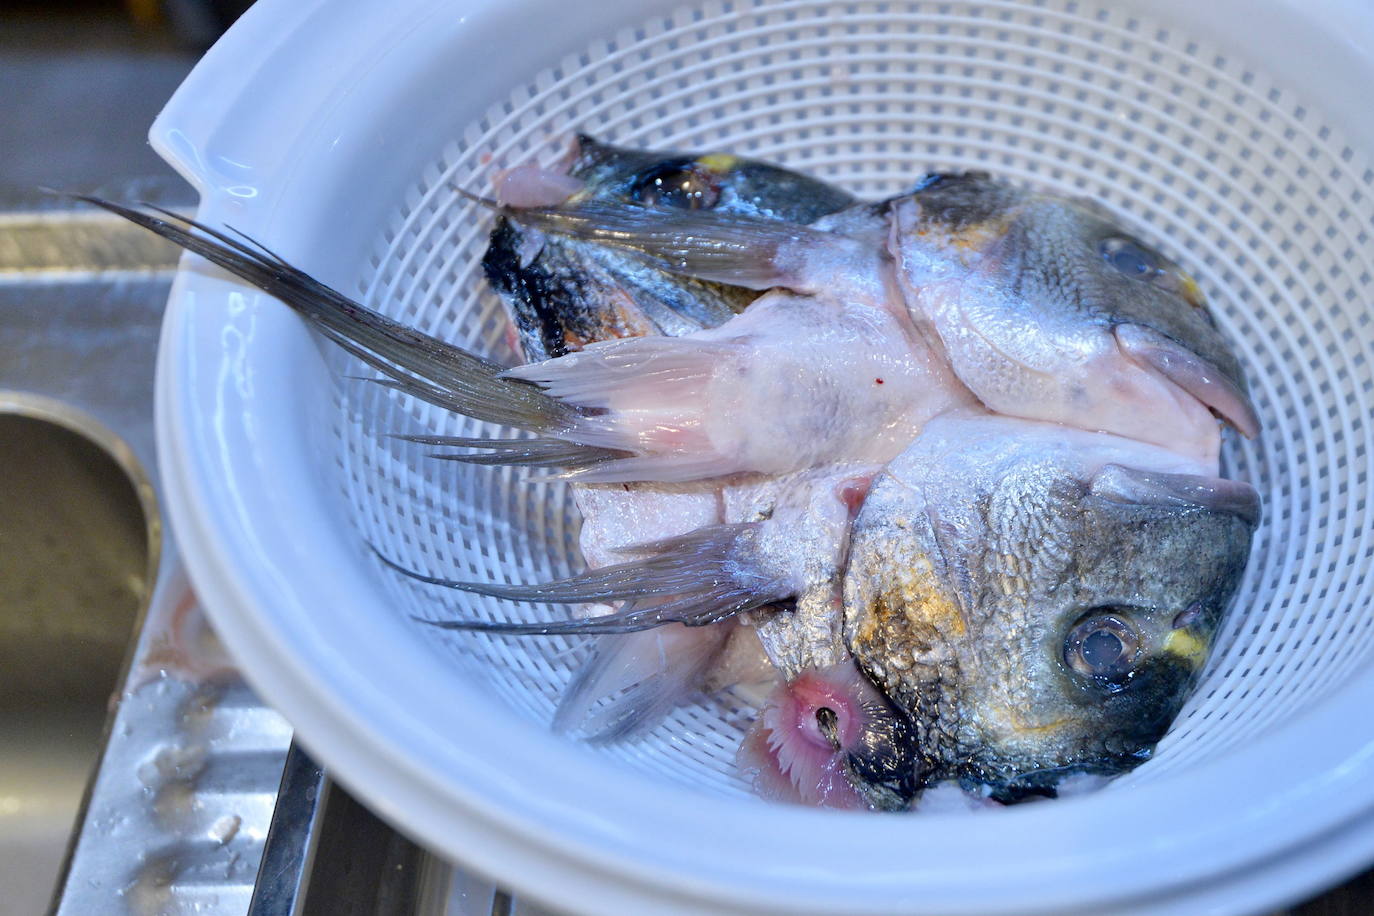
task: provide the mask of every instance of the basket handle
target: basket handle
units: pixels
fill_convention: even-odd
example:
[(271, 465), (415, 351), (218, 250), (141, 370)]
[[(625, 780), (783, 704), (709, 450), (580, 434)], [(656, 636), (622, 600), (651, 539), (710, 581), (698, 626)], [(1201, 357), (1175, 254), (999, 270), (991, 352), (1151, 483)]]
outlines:
[(409, 30), (435, 8), (437, 0), (260, 0), (247, 10), (202, 58), (171, 97), (150, 128), (149, 139), (155, 151), (197, 189), (203, 201), (224, 194), (245, 206), (288, 167), (298, 139), (317, 124), (323, 113), (346, 98), (356, 77), (389, 37)]

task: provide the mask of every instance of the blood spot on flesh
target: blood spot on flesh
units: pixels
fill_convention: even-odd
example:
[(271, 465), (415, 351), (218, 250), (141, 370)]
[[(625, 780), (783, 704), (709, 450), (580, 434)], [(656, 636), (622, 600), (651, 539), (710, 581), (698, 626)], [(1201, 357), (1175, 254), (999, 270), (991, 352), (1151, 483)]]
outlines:
[(863, 503), (872, 484), (873, 475), (864, 475), (846, 479), (836, 486), (835, 495), (847, 508), (851, 517), (856, 517)]
[(884, 380), (881, 378), (875, 378), (875, 384), (880, 385), (884, 384)]

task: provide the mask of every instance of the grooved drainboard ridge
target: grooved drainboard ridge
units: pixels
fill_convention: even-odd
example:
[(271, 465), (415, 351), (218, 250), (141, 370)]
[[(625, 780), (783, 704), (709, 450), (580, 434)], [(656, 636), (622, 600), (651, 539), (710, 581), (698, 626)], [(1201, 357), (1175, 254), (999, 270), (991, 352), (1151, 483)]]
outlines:
[(179, 248), (142, 228), (104, 211), (75, 210), (0, 212), (0, 283), (10, 284), (46, 281), (109, 280), (111, 273), (172, 274), (180, 257)]

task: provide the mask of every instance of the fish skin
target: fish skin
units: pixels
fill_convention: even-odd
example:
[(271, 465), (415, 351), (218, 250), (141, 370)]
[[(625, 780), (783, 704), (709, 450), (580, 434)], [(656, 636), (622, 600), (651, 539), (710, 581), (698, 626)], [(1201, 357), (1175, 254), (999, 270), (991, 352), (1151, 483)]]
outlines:
[[(677, 277), (602, 246), (571, 238), (548, 235), (501, 216), (496, 222), (483, 263), (484, 274), (509, 308), (527, 362), (534, 362), (574, 352), (595, 341), (654, 334), (677, 336), (721, 324), (758, 297), (755, 291), (693, 278)], [(591, 200), (643, 201), (654, 181), (675, 175), (695, 175), (715, 196), (707, 209), (805, 224), (855, 203), (845, 192), (810, 177), (763, 162), (735, 156), (630, 149), (604, 143), (584, 133), (578, 136), (568, 159), (569, 174), (585, 182), (585, 190), (568, 202), (573, 207)]]
[(655, 337), (599, 342), (565, 357), (512, 370), (508, 376), (535, 383), (551, 395), (588, 413), (567, 431), (570, 439), (620, 450), (628, 455), (579, 469), (573, 479), (598, 482), (677, 481), (718, 478), (737, 473), (785, 474), (836, 463), (886, 461), (897, 454), (929, 418), (953, 407), (976, 403), (902, 312), (889, 311), (881, 298), (806, 296), (775, 290), (759, 298), (749, 309), (720, 326), (677, 338)]
[(802, 173), (759, 160), (722, 153), (688, 153), (635, 149), (608, 144), (583, 133), (576, 136), (576, 153), (570, 172), (595, 189), (594, 196), (645, 202), (645, 194), (659, 175), (688, 172), (699, 174), (719, 195), (714, 204), (701, 207), (715, 212), (743, 214), (805, 225), (855, 204), (855, 198), (843, 190)]
[[(990, 409), (1005, 414), (1112, 432), (1181, 450), (1215, 464), (1221, 437), (1211, 409), (1218, 409), (1247, 436), (1259, 432), (1242, 369), (1208, 311), (1195, 282), (1179, 266), (1130, 236), (1098, 204), (1018, 188), (979, 172), (945, 176), (889, 203), (894, 221), (891, 247), (913, 316), (940, 339), (956, 373)], [(1223, 400), (1167, 370), (1167, 361), (1112, 333), (1117, 328), (1135, 329), (1226, 389)], [(1150, 273), (1129, 276), (1103, 256), (1105, 244), (1128, 243), (1146, 259)]]
[[(532, 208), (512, 213), (512, 218), (552, 235), (596, 243), (678, 276), (847, 303), (877, 302), (894, 311), (903, 307), (931, 347), (985, 406), (999, 413), (1123, 435), (1173, 448), (1217, 466), (1221, 439), (1218, 415), (1248, 437), (1260, 429), (1239, 365), (1209, 316), (1195, 281), (1105, 218), (1099, 210), (1067, 197), (1026, 191), (980, 174), (932, 176), (912, 192), (878, 207), (861, 203), (805, 226), (741, 214), (634, 206), (612, 200), (590, 200), (581, 206)], [(887, 220), (886, 244), (875, 246), (869, 222)], [(800, 386), (825, 384), (820, 376), (797, 381)], [(896, 289), (885, 280), (895, 260)]]
[[(1210, 645), (1244, 569), (1255, 525), (1258, 496), (1236, 483), (1246, 499), (1180, 483), (1211, 479), (1206, 465), (1144, 443), (1012, 418), (959, 411), (931, 421), (918, 439), (877, 478), (854, 524), (844, 587), (846, 642), (861, 667), (915, 723), (922, 760), (922, 785), (952, 778), (1011, 801), (1028, 794), (1052, 794), (1055, 781), (1075, 771), (1117, 774), (1146, 759), (1183, 704), (1207, 653), (1177, 654), (1168, 639), (1183, 619), (1190, 647)], [(1066, 637), (1079, 621), (1110, 614), (1125, 620), (1138, 636), (1139, 654), (1120, 684), (1079, 674), (1066, 661)], [(1123, 488), (1110, 480), (1125, 465), (1130, 474), (1170, 481), (1171, 492)]]
[(840, 591), (854, 509), (845, 496), (846, 487), (865, 487), (881, 469), (880, 465), (840, 464), (778, 477), (751, 477), (722, 487), (723, 517), (738, 522), (766, 520), (783, 535), (769, 539), (765, 547), (773, 564), (796, 572), (796, 590), (786, 607), (770, 607), (751, 612), (745, 620), (755, 627), (763, 651), (784, 679), (790, 680), (809, 670), (829, 669), (849, 661), (849, 653), (844, 641)]
[[(581, 547), (589, 566), (596, 569), (625, 559), (618, 551), (635, 543), (681, 535), (703, 525), (757, 520), (778, 512), (778, 503), (800, 503), (813, 521), (804, 537), (771, 548), (788, 553), (776, 561), (805, 569), (800, 597), (784, 611), (757, 611), (758, 628), (742, 628), (768, 643), (770, 662), (757, 639), (732, 638), (733, 652), (714, 667), (699, 666), (699, 678), (722, 690), (736, 680), (735, 671), (783, 670), (793, 676), (809, 664), (833, 664), (845, 655), (831, 596), (836, 595), (844, 531), (835, 522), (848, 512), (820, 486), (813, 491), (789, 480), (747, 480), (722, 486), (719, 482), (575, 484), (573, 496), (582, 518)], [(536, 257), (525, 257), (529, 231), (514, 220), (499, 217), (482, 265), (517, 326), (522, 347), (529, 362), (578, 351), (598, 341), (653, 334), (677, 337), (723, 324), (759, 296), (758, 291), (672, 275), (598, 244), (542, 233)], [(568, 170), (587, 185), (578, 201), (611, 199), (638, 201), (652, 176), (695, 169), (712, 176), (720, 194), (712, 210), (807, 224), (855, 203), (849, 194), (804, 175), (746, 158), (630, 149), (578, 136)], [(624, 659), (632, 638), (605, 636), (583, 662), (579, 683), (612, 676), (606, 666), (633, 667)], [(575, 695), (559, 711), (558, 726), (602, 738), (586, 699)], [(703, 628), (672, 627), (693, 661), (700, 659), (697, 644), (715, 644), (719, 638), (702, 630), (730, 630), (731, 624)], [(582, 609), (588, 615), (611, 613), (610, 605), (591, 605)], [(655, 723), (640, 720), (631, 724), (632, 733)], [(683, 683), (659, 679), (684, 694)]]
[[(765, 608), (745, 615), (763, 653), (787, 683), (806, 679), (811, 671), (833, 671), (852, 664), (843, 639), (840, 588), (848, 531), (856, 507), (846, 502), (845, 487), (866, 488), (879, 467), (842, 465), (727, 483), (579, 484), (573, 490), (583, 518), (582, 549), (592, 569), (618, 560), (617, 547), (685, 532), (701, 524), (728, 522), (786, 523), (789, 537), (769, 539), (772, 562), (798, 572), (797, 595), (785, 607)], [(908, 738), (912, 729), (903, 713), (890, 710), (886, 715), (870, 715), (842, 767), (837, 759), (835, 772), (848, 774), (858, 794), (876, 807), (898, 809), (911, 802), (912, 775), (893, 771), (892, 760), (910, 761), (916, 754)], [(520, 276), (550, 284), (549, 263), (571, 260), (556, 302), (581, 301), (571, 314), (620, 313), (620, 301), (585, 285), (591, 274), (604, 289), (612, 285), (601, 279), (605, 256), (612, 253), (630, 267), (638, 263), (613, 250), (550, 234), (538, 259), (518, 265)], [(573, 174), (588, 182), (588, 197), (614, 196), (603, 183), (621, 181), (623, 173), (661, 169), (656, 155), (611, 151), (583, 142), (581, 150), (603, 155), (609, 163), (574, 166)], [(576, 677), (578, 685), (621, 678), (637, 666), (632, 652), (644, 636), (601, 636)], [(874, 252), (885, 242), (886, 226), (875, 207), (846, 208), (823, 221), (828, 229), (866, 240)], [(575, 691), (561, 707), (555, 724), (603, 740), (584, 691)], [(716, 644), (718, 639), (705, 630), (725, 630), (727, 623), (705, 628), (671, 628), (683, 649), (682, 668), (695, 663), (703, 681), (720, 678), (701, 664), (697, 645)], [(663, 696), (644, 702), (645, 691), (671, 680), (660, 676), (639, 681), (608, 708), (619, 712), (630, 701), (645, 709), (662, 710)], [(699, 282), (644, 267), (655, 285), (665, 283), (691, 299), (713, 291), (688, 284)], [(754, 772), (770, 770), (765, 744), (760, 734), (747, 740), (741, 757)], [(757, 322), (768, 309), (787, 316), (792, 297), (783, 291), (756, 305), (746, 322)], [(584, 324), (597, 339), (624, 336), (612, 318)], [(520, 241), (502, 237), (516, 225), (507, 219), (493, 234), (493, 252), (502, 244), (513, 252)], [(497, 283), (518, 323), (529, 307)], [(882, 287), (866, 296), (879, 314), (891, 298)], [(898, 374), (889, 367), (879, 372), (889, 392), (897, 391)], [(634, 718), (624, 733), (637, 733), (653, 723)], [(661, 325), (658, 330), (677, 337), (694, 329)], [(570, 326), (543, 319), (545, 332)], [(544, 353), (533, 347), (524, 333), (527, 352), (533, 357)], [(610, 613), (610, 606), (594, 606), (587, 613)], [(963, 390), (945, 378), (936, 386)], [(680, 679), (674, 685), (680, 691), (690, 683)], [(693, 314), (693, 310), (677, 307), (675, 314)], [(827, 797), (803, 793), (798, 800)], [(905, 313), (885, 318), (905, 322)], [(731, 211), (757, 215), (746, 207)]]
[[(1024, 481), (1022, 489), (981, 520), (985, 531), (1017, 532), (1025, 560), (985, 556), (968, 571), (979, 539), (959, 539), (948, 518), (959, 518), (960, 506), (948, 506), (920, 531), (882, 532), (883, 499), (911, 493), (888, 472), (877, 474), (876, 502), (865, 502), (850, 538), (843, 531), (816, 551), (814, 535), (798, 538), (797, 566), (810, 569), (806, 587), (788, 608), (748, 612), (766, 652), (789, 684), (811, 671), (829, 670), (852, 655), (900, 711), (880, 718), (861, 737), (869, 748), (904, 747), (921, 761), (912, 782), (919, 787), (952, 780), (1006, 803), (1052, 793), (1059, 780), (1082, 773), (1112, 774), (1142, 763), (1177, 712), (1205, 654), (1182, 659), (1153, 651), (1124, 690), (1101, 693), (1066, 679), (1060, 646), (1035, 645), (1032, 635), (1073, 621), (1038, 622), (1030, 595), (1056, 553), (1031, 546), (1057, 543), (1061, 561), (1075, 550), (1074, 513), (1065, 510), (1084, 483), (1071, 475)], [(923, 234), (927, 287), (945, 280), (961, 292), (984, 280), (983, 295), (995, 305), (991, 321), (1006, 331), (1002, 346), (1013, 354), (1026, 319), (1061, 332), (1047, 349), (1052, 372), (1088, 337), (1116, 357), (1110, 329), (1123, 324), (1156, 331), (1217, 368), (1244, 394), (1244, 375), (1214, 326), (1190, 279), (1161, 257), (1160, 269), (1178, 274), (1173, 288), (1160, 290), (1112, 273), (1092, 247), (1067, 260), (1047, 256), (1047, 250), (1086, 226), (1098, 237), (1123, 235), (1095, 206), (1031, 193), (976, 175), (930, 177), (911, 195), (881, 209), (862, 204), (823, 217), (813, 225), (892, 252), (910, 315), (977, 392), (996, 401), (996, 373), (971, 364), (956, 337), (932, 318), (930, 296), (913, 282), (911, 235)], [(1201, 557), (1191, 568), (1211, 577), (1199, 593), (1206, 610), (1188, 632), (1207, 647), (1243, 569), (1254, 521), (1232, 511), (1212, 512), (1174, 504), (1142, 509), (1108, 501), (1088, 540), (1132, 523), (1174, 532), (1152, 545), (1128, 540), (1113, 553), (1085, 559), (1106, 569), (1168, 567), (1180, 557)], [(1134, 460), (1167, 474), (1214, 475), (1219, 431), (1209, 411), (1145, 368), (1150, 393), (1175, 410), (1172, 420), (1200, 443), (1179, 457), (1125, 442)], [(795, 489), (776, 481), (725, 488), (725, 521), (755, 519), (796, 497)], [(910, 798), (873, 789), (900, 782), (876, 754), (845, 769), (857, 789), (877, 807), (899, 807)], [(915, 439), (929, 473), (957, 474), (967, 456), (958, 448), (933, 456), (941, 419), (933, 432)], [(964, 622), (964, 613), (996, 590), (971, 593), (975, 579), (1001, 584), (1003, 605), (1021, 596), (1017, 614), (1001, 610)], [(988, 419), (1003, 428), (997, 439), (1036, 439), (1044, 425)], [(1045, 416), (1045, 404), (997, 403), (1010, 414)], [(812, 515), (836, 517), (838, 500), (813, 495)], [(1013, 715), (1011, 711), (1044, 707), (1065, 712), (1057, 721)], [(1051, 418), (1112, 426), (1097, 415), (1053, 413)], [(873, 229), (874, 216), (893, 214), (887, 239)], [(899, 670), (898, 661), (924, 648), (930, 657)], [(1001, 652), (979, 653), (974, 633), (1001, 647)], [(896, 217), (904, 204), (922, 217), (903, 226)], [(1010, 655), (1038, 663), (1007, 666), (1006, 646), (1018, 646)], [(761, 744), (756, 735), (747, 742), (757, 770)], [(1023, 442), (1012, 453), (1034, 453), (1036, 446)], [(897, 596), (876, 586), (902, 583)], [(805, 269), (817, 276), (817, 260), (808, 256)], [(1076, 271), (1094, 282), (1065, 282)], [(1079, 450), (1101, 445), (1091, 433)], [(843, 588), (842, 625), (834, 612)], [(824, 466), (801, 475), (822, 480)], [(839, 277), (849, 267), (839, 255)]]

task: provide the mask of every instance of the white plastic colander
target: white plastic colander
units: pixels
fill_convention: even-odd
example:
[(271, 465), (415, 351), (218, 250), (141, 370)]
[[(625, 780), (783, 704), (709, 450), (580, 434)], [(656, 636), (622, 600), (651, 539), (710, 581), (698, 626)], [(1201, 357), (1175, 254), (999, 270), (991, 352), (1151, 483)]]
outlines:
[(411, 618), (544, 612), (417, 585), (381, 567), (367, 543), (410, 566), (454, 578), (530, 582), (577, 571), (576, 521), (562, 484), (527, 482), (520, 473), (425, 459), (424, 448), (385, 438), (393, 431), (490, 432), (350, 377), (360, 369), (314, 340), (288, 309), (193, 262), (177, 278), (165, 326), (158, 384), (159, 447), (172, 521), (204, 606), (254, 684), (295, 723), (305, 744), (374, 809), (443, 854), (536, 898), (577, 912), (1049, 914), (1253, 912), (1303, 895), (1374, 859), (1374, 515), (1369, 504), (1374, 396), (1374, 126), (1365, 97), (1374, 80), (1374, 9), (1358, 3), (1261, 0), (846, 2), (718, 0), (574, 3), (467, 0), (260, 0), (194, 70), (152, 129), (154, 146), (202, 191), (201, 220), (241, 228), (324, 280), (409, 323), (507, 361), (516, 361), (502, 308), (477, 269), (491, 220), (452, 189), (485, 190), (499, 167), (556, 159), (576, 129), (625, 145), (739, 152), (810, 172), (870, 198), (898, 191), (928, 169), (977, 167), (1020, 181), (1093, 196), (1197, 277), (1247, 370), (1265, 433), (1226, 451), (1228, 472), (1257, 486), (1266, 508), (1249, 569), (1207, 677), (1151, 763), (1090, 796), (965, 816), (845, 814), (766, 804), (750, 796), (732, 762), (748, 714), (727, 698), (701, 698), (640, 741), (594, 748), (553, 737), (546, 723), (581, 649), (574, 638), (517, 639), (437, 632)]

